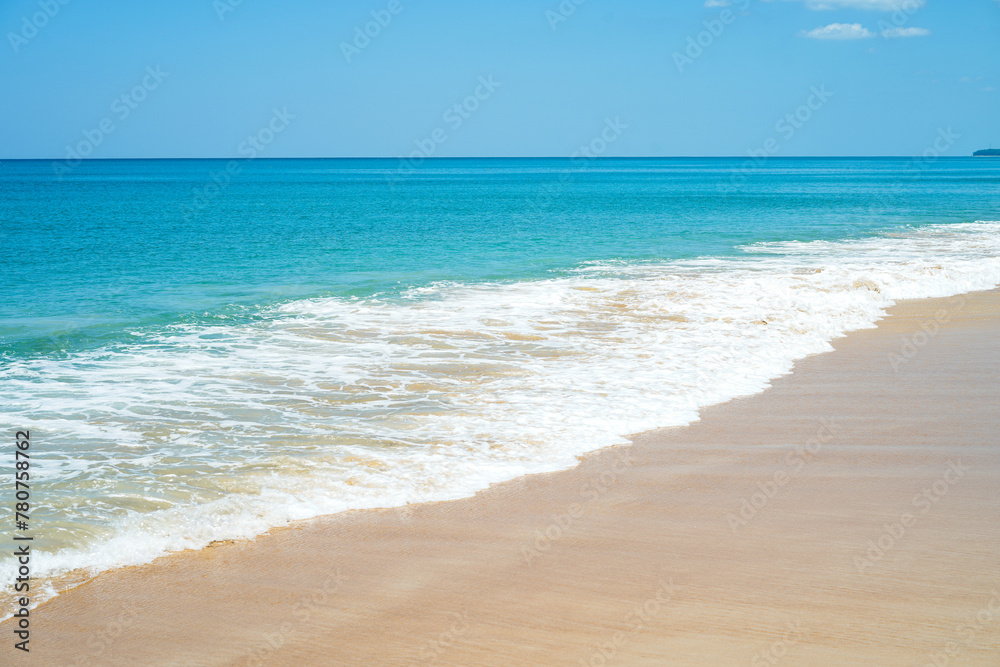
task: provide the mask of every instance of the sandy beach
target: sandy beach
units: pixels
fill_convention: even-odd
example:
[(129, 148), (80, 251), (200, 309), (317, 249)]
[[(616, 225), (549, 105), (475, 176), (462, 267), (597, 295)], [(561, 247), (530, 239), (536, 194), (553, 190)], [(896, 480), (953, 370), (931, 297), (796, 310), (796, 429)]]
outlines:
[(158, 559), (150, 565), (108, 572), (32, 611), (31, 654), (12, 650), (12, 621), (1, 625), (3, 665), (445, 665), (632, 666), (697, 665), (998, 665), (1000, 657), (1000, 290), (957, 297), (899, 303), (877, 327), (834, 340), (835, 352), (808, 357), (763, 393), (709, 408), (689, 427), (639, 434), (633, 444), (590, 454), (576, 469), (507, 482), (464, 500), (384, 510), (350, 512), (294, 525), (248, 542), (228, 543)]

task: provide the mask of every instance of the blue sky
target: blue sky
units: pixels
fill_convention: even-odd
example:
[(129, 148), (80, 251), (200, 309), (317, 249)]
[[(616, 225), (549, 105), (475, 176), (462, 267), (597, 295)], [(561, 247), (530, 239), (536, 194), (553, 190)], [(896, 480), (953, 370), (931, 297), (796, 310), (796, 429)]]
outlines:
[(405, 156), (415, 151), (436, 156), (568, 156), (586, 147), (608, 156), (729, 156), (765, 151), (770, 155), (918, 155), (938, 144), (949, 155), (964, 155), (1000, 141), (1000, 3), (996, 0), (703, 0), (380, 0), (269, 2), (262, 0), (177, 0), (167, 3), (66, 0), (4, 0), (0, 5), (0, 84), (2, 88), (0, 158), (63, 158), (76, 146), (93, 158), (164, 157), (297, 156)]

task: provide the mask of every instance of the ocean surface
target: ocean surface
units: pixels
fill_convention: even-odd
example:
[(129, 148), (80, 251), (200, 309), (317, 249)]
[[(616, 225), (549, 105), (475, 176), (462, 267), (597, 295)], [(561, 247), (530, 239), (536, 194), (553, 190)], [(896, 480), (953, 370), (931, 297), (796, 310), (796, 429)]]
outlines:
[[(10, 445), (1, 449), (2, 504), (13, 506), (13, 433), (31, 430), (33, 575), (43, 577), (48, 595), (104, 569), (147, 562), (164, 553), (253, 536), (290, 521), (345, 510), (463, 497), (502, 479), (571, 467), (579, 454), (625, 441), (629, 433), (692, 422), (702, 407), (763, 390), (802, 356), (831, 350), (831, 339), (872, 325), (896, 299), (955, 295), (1000, 285), (1000, 159), (773, 159), (757, 164), (742, 159), (443, 159), (412, 166), (394, 160), (132, 160), (83, 162), (59, 176), (49, 161), (0, 161), (0, 427)], [(13, 525), (0, 530), (0, 586), (13, 580)]]

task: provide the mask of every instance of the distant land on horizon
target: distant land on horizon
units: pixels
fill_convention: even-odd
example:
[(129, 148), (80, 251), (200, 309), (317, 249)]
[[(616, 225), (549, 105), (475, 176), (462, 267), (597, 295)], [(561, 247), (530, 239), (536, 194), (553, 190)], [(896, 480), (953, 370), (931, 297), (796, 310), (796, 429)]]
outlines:
[(995, 149), (991, 148), (989, 149), (985, 149), (974, 152), (972, 156), (981, 157), (1000, 157), (1000, 149)]

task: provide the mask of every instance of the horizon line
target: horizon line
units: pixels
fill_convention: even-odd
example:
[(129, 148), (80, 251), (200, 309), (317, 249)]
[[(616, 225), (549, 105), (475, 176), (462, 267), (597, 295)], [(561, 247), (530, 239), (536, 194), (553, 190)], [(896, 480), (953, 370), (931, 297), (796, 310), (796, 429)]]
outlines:
[[(563, 156), (430, 156), (418, 158), (412, 158), (408, 156), (296, 156), (262, 157), (121, 157), (81, 158), (77, 162), (101, 162), (137, 160), (158, 160), (232, 160), (241, 162), (287, 160), (399, 160), (415, 162), (457, 160), (575, 160), (582, 161), (605, 160), (703, 159), (744, 159), (760, 161), (799, 159), (926, 159), (919, 155), (812, 155), (768, 156), (764, 158), (746, 155), (708, 156), (703, 155), (641, 156), (604, 156), (576, 157), (561, 155)], [(65, 158), (0, 158), (0, 162), (64, 162)], [(968, 155), (936, 156), (934, 160), (979, 157), (973, 154)]]

